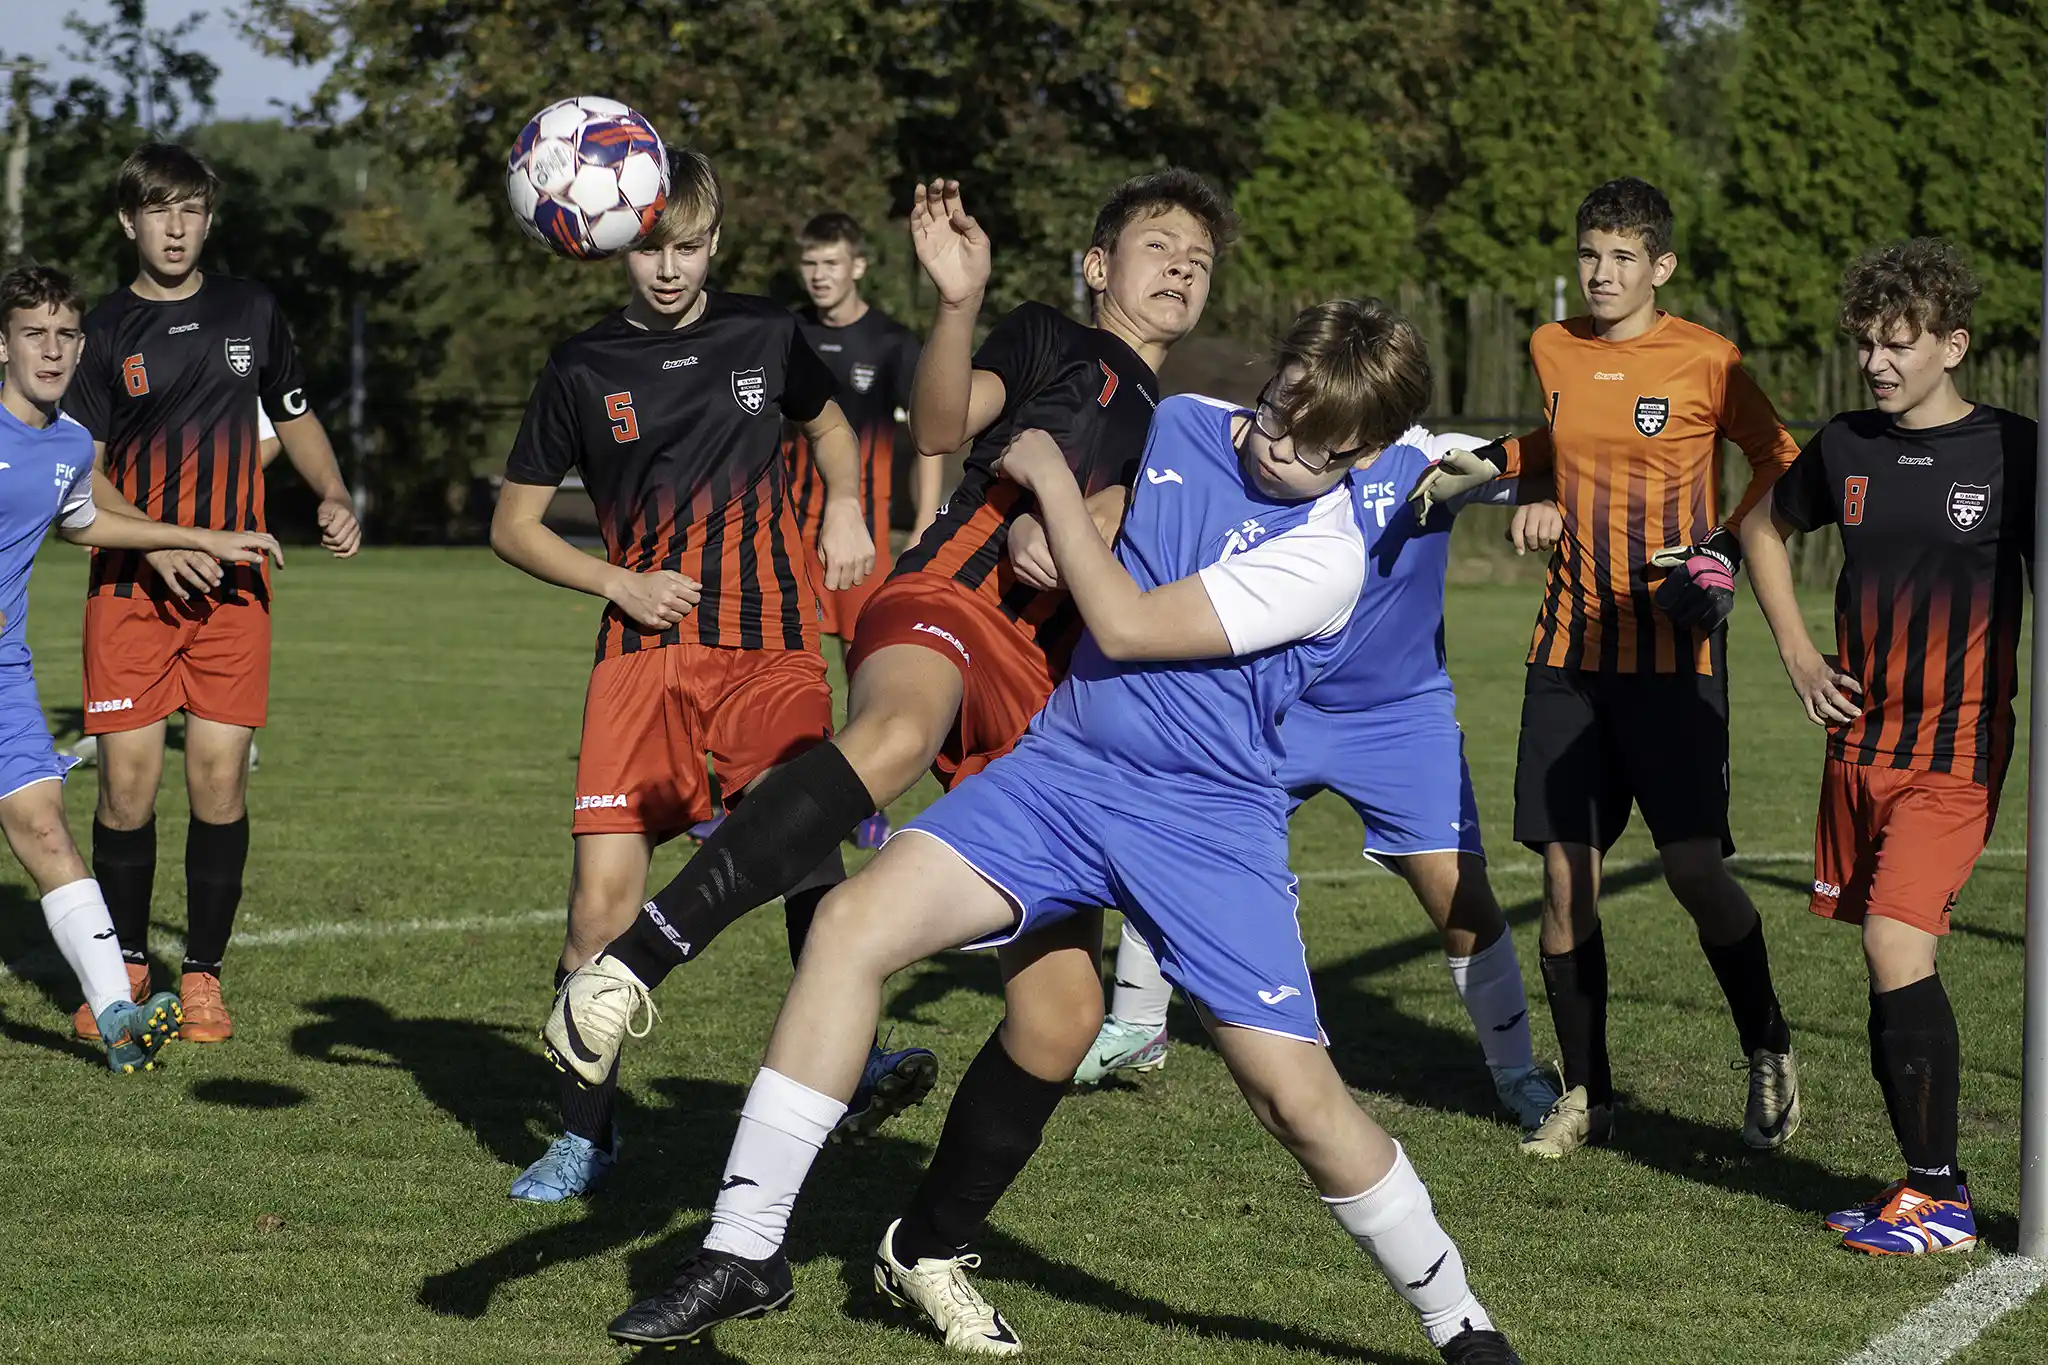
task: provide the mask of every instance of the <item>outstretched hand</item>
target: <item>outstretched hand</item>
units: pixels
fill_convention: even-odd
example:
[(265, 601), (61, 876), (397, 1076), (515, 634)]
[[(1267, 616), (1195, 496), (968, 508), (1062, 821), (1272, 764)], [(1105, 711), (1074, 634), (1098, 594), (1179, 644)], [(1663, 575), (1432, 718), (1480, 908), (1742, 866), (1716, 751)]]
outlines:
[(962, 206), (959, 181), (941, 179), (915, 186), (909, 222), (915, 253), (945, 305), (956, 308), (976, 299), (986, 287), (992, 270), (990, 239)]

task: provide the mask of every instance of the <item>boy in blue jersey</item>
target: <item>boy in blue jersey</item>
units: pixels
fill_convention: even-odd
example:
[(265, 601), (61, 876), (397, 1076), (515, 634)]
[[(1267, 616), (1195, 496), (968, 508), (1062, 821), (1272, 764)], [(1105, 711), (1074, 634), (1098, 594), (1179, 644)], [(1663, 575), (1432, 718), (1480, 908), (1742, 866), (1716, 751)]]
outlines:
[(195, 530), (163, 524), (145, 517), (113, 493), (103, 507), (95, 505), (93, 437), (58, 409), (82, 351), (84, 298), (70, 277), (49, 267), (23, 267), (0, 278), (0, 458), (0, 832), (37, 887), (50, 933), (85, 995), (112, 1071), (153, 1070), (155, 1056), (183, 1022), (179, 998), (170, 991), (131, 1001), (129, 979), (102, 891), (87, 871), (65, 820), (60, 782), (74, 761), (56, 754), (40, 703), (25, 635), (28, 580), (36, 553), (53, 522), (62, 538), (80, 545), (138, 550), (187, 549), (238, 562), (258, 561), (278, 548), (269, 535)]
[[(1428, 1193), (1398, 1145), (1353, 1101), (1323, 1048), (1287, 864), (1286, 795), (1278, 784), (1280, 717), (1336, 655), (1367, 570), (1351, 470), (1395, 440), (1428, 399), (1428, 360), (1419, 334), (1376, 301), (1340, 301), (1308, 310), (1281, 341), (1269, 418), (1196, 397), (1167, 399), (1155, 416), (1116, 552), (1105, 547), (1055, 441), (1037, 430), (1020, 434), (1003, 455), (1003, 473), (1035, 495), (1056, 566), (1088, 628), (1068, 674), (1015, 750), (958, 786), (891, 840), (872, 864), (825, 900), (741, 1118), (706, 1240), (669, 1290), (633, 1306), (609, 1326), (614, 1339), (640, 1345), (691, 1340), (720, 1323), (784, 1308), (794, 1295), (783, 1243), (797, 1193), (857, 1083), (888, 975), (950, 946), (996, 946), (1108, 903), (1140, 923), (1171, 979), (1194, 999), (1253, 1111), (1302, 1164), (1335, 1215), (1419, 1315), (1432, 1342), (1453, 1365), (1507, 1365), (1517, 1359), (1468, 1288), (1459, 1252), (1434, 1219)], [(893, 1223), (877, 1251), (877, 1285), (939, 1321), (954, 1349), (1005, 1356), (1022, 1350), (1015, 1334), (964, 1279), (973, 1258), (907, 1246)]]
[[(1445, 662), (1443, 604), (1453, 506), (1422, 520), (1406, 495), (1446, 449), (1469, 449), (1481, 441), (1414, 426), (1355, 480), (1369, 564), (1366, 590), (1346, 629), (1340, 655), (1289, 712), (1282, 730), (1286, 753), (1280, 779), (1296, 805), (1327, 789), (1349, 801), (1365, 825), (1364, 853), (1404, 877), (1440, 935), (1452, 982), (1470, 1017), (1500, 1099), (1525, 1132), (1536, 1129), (1557, 1099), (1557, 1091), (1533, 1059), (1523, 983), (1504, 916), (1487, 878), (1479, 821)], [(1119, 946), (1111, 1013), (1074, 1079), (1092, 1085), (1113, 1072), (1147, 1072), (1165, 1064), (1167, 1011), (1172, 991), (1144, 940), (1127, 923)], [(1489, 495), (1513, 496), (1512, 482), (1487, 485)], [(1256, 410), (1263, 421), (1269, 409), (1263, 394)]]

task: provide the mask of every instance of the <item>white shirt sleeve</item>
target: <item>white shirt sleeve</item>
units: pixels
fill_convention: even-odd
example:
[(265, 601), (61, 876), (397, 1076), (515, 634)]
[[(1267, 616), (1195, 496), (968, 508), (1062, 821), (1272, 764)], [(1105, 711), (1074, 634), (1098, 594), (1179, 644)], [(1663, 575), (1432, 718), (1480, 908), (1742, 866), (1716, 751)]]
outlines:
[(1263, 540), (1243, 552), (1202, 569), (1199, 576), (1235, 655), (1246, 655), (1298, 641), (1328, 637), (1347, 624), (1364, 582), (1365, 546), (1350, 507), (1350, 489), (1341, 486), (1326, 497), (1306, 524)]
[(58, 525), (76, 531), (92, 524), (96, 518), (96, 507), (93, 498), (93, 466), (89, 460), (74, 476), (64, 493), (57, 518)]
[(259, 441), (264, 441), (276, 439), (276, 432), (273, 424), (259, 399), (258, 406), (258, 425)]
[[(1457, 432), (1433, 432), (1417, 427), (1411, 434), (1433, 463), (1440, 461), (1449, 450), (1477, 450), (1488, 443), (1488, 439)], [(1518, 495), (1518, 479), (1503, 477), (1489, 482), (1456, 497), (1449, 504), (1454, 512), (1471, 505), (1514, 506)]]

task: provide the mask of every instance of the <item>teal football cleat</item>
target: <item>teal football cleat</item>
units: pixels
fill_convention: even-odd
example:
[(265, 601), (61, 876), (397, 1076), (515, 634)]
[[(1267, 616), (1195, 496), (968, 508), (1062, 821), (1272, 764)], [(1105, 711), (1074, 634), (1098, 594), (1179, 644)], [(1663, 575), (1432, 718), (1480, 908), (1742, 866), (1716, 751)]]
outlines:
[(1532, 1133), (1543, 1124), (1560, 1095), (1546, 1070), (1539, 1066), (1494, 1068), (1492, 1074), (1498, 1097), (1526, 1134)]
[(509, 1192), (510, 1198), (520, 1202), (553, 1203), (588, 1195), (604, 1180), (616, 1163), (622, 1143), (615, 1124), (610, 1149), (606, 1151), (580, 1135), (566, 1133), (553, 1141), (542, 1155), (516, 1179)]
[(157, 1055), (170, 1040), (177, 1037), (183, 1021), (182, 1006), (176, 992), (157, 992), (139, 1003), (118, 1000), (99, 1013), (96, 1022), (105, 1047), (108, 1066), (111, 1071), (124, 1074), (155, 1069)]
[(1076, 1071), (1074, 1079), (1077, 1084), (1091, 1085), (1098, 1084), (1113, 1072), (1141, 1073), (1161, 1069), (1165, 1063), (1169, 1040), (1165, 1029), (1129, 1023), (1112, 1015), (1105, 1019), (1096, 1039)]

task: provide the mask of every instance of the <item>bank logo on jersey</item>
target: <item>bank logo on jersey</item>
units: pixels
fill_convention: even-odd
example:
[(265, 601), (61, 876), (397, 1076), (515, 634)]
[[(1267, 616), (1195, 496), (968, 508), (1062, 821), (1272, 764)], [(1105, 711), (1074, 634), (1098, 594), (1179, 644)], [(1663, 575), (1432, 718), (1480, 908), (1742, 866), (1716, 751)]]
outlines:
[(855, 363), (851, 369), (850, 378), (852, 385), (856, 392), (864, 394), (870, 391), (878, 372), (873, 364), (863, 363)]
[(762, 410), (765, 402), (766, 390), (765, 370), (761, 368), (731, 372), (732, 394), (737, 404), (750, 415), (758, 415)]
[(1645, 437), (1656, 437), (1667, 425), (1670, 406), (1668, 398), (1662, 397), (1639, 396), (1635, 402), (1634, 419), (1636, 428)]
[(232, 372), (239, 378), (247, 377), (253, 369), (253, 340), (248, 338), (237, 339), (228, 337), (225, 342), (225, 354), (227, 363)]
[(1989, 485), (1966, 484), (1958, 482), (1952, 484), (1949, 494), (1947, 510), (1950, 521), (1959, 531), (1968, 532), (1980, 524), (1988, 511), (1991, 490)]

